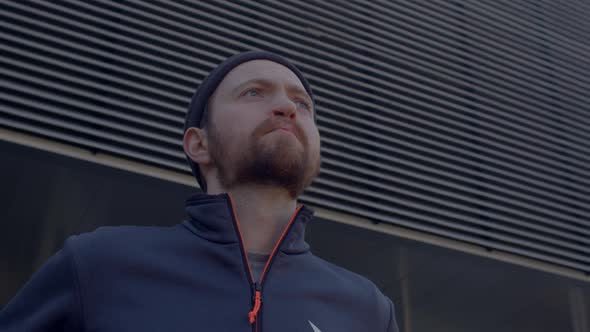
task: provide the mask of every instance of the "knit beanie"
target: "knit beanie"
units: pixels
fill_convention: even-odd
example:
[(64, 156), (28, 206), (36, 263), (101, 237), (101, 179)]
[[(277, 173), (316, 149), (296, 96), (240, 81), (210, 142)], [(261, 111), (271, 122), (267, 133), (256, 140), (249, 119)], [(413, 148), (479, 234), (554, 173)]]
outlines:
[[(265, 51), (249, 51), (231, 56), (222, 62), (208, 74), (198, 87), (191, 100), (185, 120), (184, 133), (191, 127), (196, 127), (201, 128), (201, 124), (207, 110), (207, 106), (209, 99), (224, 78), (232, 69), (245, 62), (256, 60), (268, 60), (283, 65), (289, 69), (298, 77), (312, 101), (315, 110), (315, 100), (310, 85), (298, 68), (287, 59), (277, 54)], [(198, 164), (192, 161), (187, 154), (186, 158), (199, 185), (205, 193), (207, 189), (206, 183), (200, 172)]]

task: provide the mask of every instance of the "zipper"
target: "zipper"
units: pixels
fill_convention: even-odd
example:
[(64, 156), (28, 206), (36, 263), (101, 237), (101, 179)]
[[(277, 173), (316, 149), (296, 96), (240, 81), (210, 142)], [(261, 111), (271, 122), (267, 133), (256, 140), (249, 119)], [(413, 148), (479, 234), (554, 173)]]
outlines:
[(248, 314), (249, 321), (252, 326), (254, 332), (260, 331), (259, 326), (260, 316), (260, 310), (262, 303), (262, 292), (260, 287), (258, 283), (254, 283), (254, 302), (252, 310)]
[(260, 322), (262, 311), (262, 295), (264, 279), (269, 270), (281, 244), (291, 228), (292, 225), (302, 206), (298, 206), (292, 215), (280, 238), (275, 245), (267, 261), (258, 281), (255, 283), (242, 237), (234, 202), (230, 193), (227, 194), (235, 230), (237, 234), (243, 261), (251, 290), (251, 295), (253, 303), (252, 308), (247, 315), (253, 332), (261, 332), (262, 328)]

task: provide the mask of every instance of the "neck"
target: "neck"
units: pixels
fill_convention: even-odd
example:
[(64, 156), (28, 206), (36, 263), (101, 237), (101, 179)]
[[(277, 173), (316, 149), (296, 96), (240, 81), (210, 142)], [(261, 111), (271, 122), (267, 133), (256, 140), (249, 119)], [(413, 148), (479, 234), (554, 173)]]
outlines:
[(243, 240), (247, 251), (257, 253), (270, 254), (272, 250), (282, 234), (296, 209), (297, 204), (296, 199), (293, 199), (285, 189), (272, 186), (252, 185), (243, 185), (231, 189), (229, 192), (233, 198), (235, 211), (239, 220)]

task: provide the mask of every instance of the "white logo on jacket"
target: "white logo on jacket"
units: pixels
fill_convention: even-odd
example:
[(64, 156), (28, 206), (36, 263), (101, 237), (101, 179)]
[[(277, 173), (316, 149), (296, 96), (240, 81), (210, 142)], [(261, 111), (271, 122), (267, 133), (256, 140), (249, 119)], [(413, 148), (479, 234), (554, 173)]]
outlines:
[(310, 321), (308, 319), (308, 321), (312, 328), (314, 332), (321, 332), (321, 330), (317, 327)]

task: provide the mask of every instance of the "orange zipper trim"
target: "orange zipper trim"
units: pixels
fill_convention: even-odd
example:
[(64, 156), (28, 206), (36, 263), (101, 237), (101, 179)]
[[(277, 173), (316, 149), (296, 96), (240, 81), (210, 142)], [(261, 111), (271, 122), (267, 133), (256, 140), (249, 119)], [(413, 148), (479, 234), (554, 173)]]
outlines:
[[(292, 215), (288, 223), (280, 237), (276, 243), (265, 265), (258, 282), (258, 286), (261, 287), (271, 262), (284, 238), (289, 230), (302, 206), (303, 205), (298, 205), (295, 211)], [(230, 193), (228, 193), (228, 196), (233, 214), (236, 222), (237, 229), (245, 259), (250, 276), (250, 280), (254, 283), (254, 279), (248, 258), (247, 253), (240, 228), (237, 214), (235, 210), (235, 203)], [(257, 317), (261, 307), (262, 297), (261, 290), (255, 290), (254, 303), (253, 309), (248, 314), (250, 324), (256, 323)]]
[(244, 242), (242, 237), (242, 233), (240, 228), (240, 224), (238, 218), (235, 208), (235, 203), (230, 193), (227, 193), (234, 218), (235, 218), (238, 235), (240, 239), (240, 242), (242, 246), (242, 250), (244, 254), (244, 258), (245, 258), (251, 282), (254, 282), (254, 280), (247, 254), (247, 253)]
[(248, 313), (250, 324), (254, 324), (256, 321), (257, 316), (260, 309), (261, 303), (261, 291), (258, 291), (258, 289), (255, 293), (255, 302), (253, 310)]
[(263, 280), (266, 275), (270, 263), (283, 240), (295, 219), (298, 213), (302, 206), (300, 205), (299, 204), (294, 212), (291, 217), (281, 236), (275, 245), (265, 265), (265, 267), (260, 276), (259, 283), (257, 284), (262, 285)]

